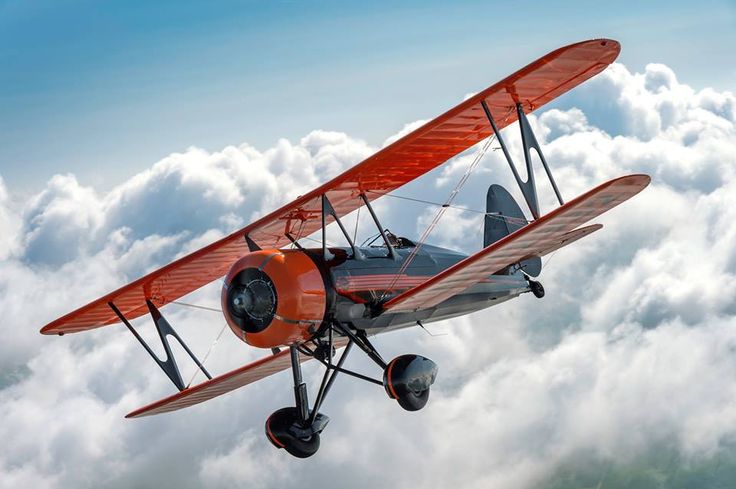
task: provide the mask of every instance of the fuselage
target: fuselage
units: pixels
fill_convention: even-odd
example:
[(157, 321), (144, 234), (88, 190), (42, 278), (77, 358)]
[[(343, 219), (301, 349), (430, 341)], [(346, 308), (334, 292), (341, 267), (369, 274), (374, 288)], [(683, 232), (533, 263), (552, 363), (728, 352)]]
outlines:
[[(327, 286), (336, 292), (329, 306), (337, 321), (350, 324), (370, 334), (416, 325), (418, 320), (424, 323), (460, 316), (501, 303), (529, 290), (528, 281), (520, 271), (495, 275), (489, 275), (487, 279), (448, 299), (433, 307), (409, 313), (391, 313), (371, 314), (371, 306), (420, 284), (464, 259), (468, 255), (452, 250), (426, 244), (419, 248), (409, 265), (401, 274), (397, 275), (406, 259), (414, 250), (414, 246), (395, 247), (396, 259), (390, 257), (385, 246), (359, 248), (362, 259), (354, 259), (351, 248), (329, 248), (334, 257), (319, 264), (326, 272)], [(321, 249), (309, 254), (321, 258)]]

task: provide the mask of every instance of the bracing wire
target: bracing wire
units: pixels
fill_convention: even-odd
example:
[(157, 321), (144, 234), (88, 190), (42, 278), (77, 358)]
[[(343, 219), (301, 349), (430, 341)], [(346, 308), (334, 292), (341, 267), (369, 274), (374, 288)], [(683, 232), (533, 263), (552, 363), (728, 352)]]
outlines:
[(222, 312), (221, 309), (211, 307), (192, 304), (179, 301), (171, 301), (170, 303), (188, 307), (204, 310), (216, 312)]
[(496, 138), (494, 134), (486, 140), (482, 147), (466, 170), (464, 174), (450, 194), (444, 204), (438, 209), (433, 219), (427, 227), (414, 247), (402, 264), (398, 272), (396, 273), (389, 286), (383, 293), (381, 297), (381, 302), (389, 291), (393, 290), (401, 276), (406, 272), (406, 270), (417, 254), (446, 211), (455, 199), (475, 168), (480, 162), (490, 146)]
[(431, 205), (450, 208), (472, 213), (481, 214), (501, 221), (525, 225), (529, 223), (528, 219), (502, 215), (494, 212), (487, 212), (475, 209), (460, 206), (443, 204), (441, 203), (389, 193), (384, 193), (373, 191), (368, 191), (382, 196), (404, 200)]
[[(323, 241), (306, 236), (303, 237), (299, 239), (302, 239), (307, 240), (321, 245)], [(335, 247), (337, 246), (331, 243), (332, 242), (327, 241), (326, 243), (327, 247)]]
[[(219, 341), (221, 337), (227, 326), (227, 323), (223, 325), (223, 326), (215, 339), (202, 359), (201, 364), (204, 366), (205, 363), (213, 350), (215, 346)], [(197, 368), (190, 379), (188, 384), (187, 384), (186, 388), (190, 387), (198, 374), (202, 369)]]
[[(227, 326), (227, 323), (225, 323), (204, 356), (200, 363), (204, 366), (208, 358), (213, 350), (215, 346), (219, 341)], [(175, 304), (188, 307), (204, 310), (215, 312), (222, 312), (221, 309), (205, 306), (197, 305), (179, 301), (171, 301), (172, 304)], [(190, 379), (186, 387), (187, 389), (191, 386), (201, 369), (197, 368)]]
[(559, 250), (560, 249), (556, 250), (546, 259), (541, 268), (541, 270), (543, 270), (547, 267), (554, 257), (555, 255)]

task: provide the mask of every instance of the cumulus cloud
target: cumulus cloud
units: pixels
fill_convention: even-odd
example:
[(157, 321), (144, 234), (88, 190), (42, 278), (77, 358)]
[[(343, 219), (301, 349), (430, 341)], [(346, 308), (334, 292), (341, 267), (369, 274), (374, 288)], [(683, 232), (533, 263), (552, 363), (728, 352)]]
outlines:
[(2, 236), (2, 240), (0, 240), (0, 260), (7, 258), (13, 251), (17, 245), (18, 234), (18, 228), (20, 221), (4, 182), (0, 174), (0, 233)]
[(46, 188), (25, 206), (23, 218), (23, 257), (27, 263), (58, 266), (76, 258), (82, 253), (95, 254), (104, 247), (113, 233), (124, 228), (130, 239), (141, 239), (154, 234), (174, 235), (182, 232), (195, 235), (233, 223), (233, 215), (249, 221), (285, 203), (369, 155), (373, 150), (363, 142), (338, 132), (313, 131), (297, 144), (281, 139), (274, 147), (262, 152), (246, 144), (228, 147), (214, 154), (192, 147), (181, 153), (174, 153), (100, 197), (93, 189), (81, 186), (73, 175), (58, 175), (51, 179)]
[[(528, 295), (478, 314), (428, 326), (438, 337), (411, 330), (375, 339), (387, 358), (413, 350), (431, 356), (441, 367), (428, 407), (417, 413), (405, 413), (378, 388), (340, 378), (323, 408), (332, 418), (319, 453), (308, 461), (294, 460), (273, 449), (262, 436), (262, 423), (270, 412), (292, 402), (289, 374), (284, 373), (214, 401), (181, 412), (135, 421), (121, 419), (126, 412), (170, 393), (172, 388), (126, 331), (119, 326), (59, 339), (36, 334), (42, 324), (180, 255), (201, 246), (329, 179), (377, 149), (339, 132), (314, 131), (295, 143), (282, 139), (264, 152), (244, 143), (211, 153), (194, 147), (169, 156), (106, 193), (80, 185), (73, 175), (55, 175), (38, 194), (22, 202), (0, 181), (0, 307), (2, 311), (0, 360), (0, 487), (214, 487), (296, 485), (432, 487), (553, 487), (563, 474), (618, 471), (663, 449), (693, 465), (732, 453), (736, 430), (736, 318), (736, 227), (736, 98), (733, 94), (683, 85), (669, 67), (653, 64), (636, 74), (617, 64), (530, 119), (567, 201), (602, 181), (627, 173), (648, 172), (654, 180), (645, 192), (600, 219), (605, 229), (547, 258), (542, 277), (548, 295), (540, 301)], [(521, 201), (501, 152), (491, 149), (456, 201), (459, 206), (482, 211), (489, 183), (502, 183)], [(201, 358), (223, 325), (221, 315), (170, 305), (164, 312)], [(482, 243), (482, 215), (452, 208), (429, 240), (471, 253)], [(414, 198), (443, 200), (476, 155), (472, 150), (396, 193)], [(400, 234), (417, 237), (438, 208), (383, 198), (375, 205), (385, 224)], [(226, 331), (207, 364), (220, 373), (257, 358), (262, 353), (244, 345)], [(193, 303), (217, 305), (216, 282), (186, 298)], [(545, 211), (556, 204), (542, 172), (537, 174)], [(503, 132), (520, 164), (521, 146), (514, 125)], [(352, 368), (376, 374), (374, 366), (357, 354), (350, 361)], [(154, 335), (145, 319), (136, 322), (145, 338)], [(321, 372), (312, 364), (304, 373), (313, 384)], [(359, 235), (372, 232), (363, 214)], [(188, 380), (195, 370), (187, 364), (183, 374)], [(422, 124), (407, 124), (402, 134)]]

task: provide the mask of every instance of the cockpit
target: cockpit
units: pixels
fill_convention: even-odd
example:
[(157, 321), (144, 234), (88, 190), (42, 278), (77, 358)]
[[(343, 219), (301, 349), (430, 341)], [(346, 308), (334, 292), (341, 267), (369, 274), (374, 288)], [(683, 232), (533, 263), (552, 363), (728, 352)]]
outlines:
[[(413, 241), (405, 237), (398, 236), (386, 228), (383, 232), (388, 243), (395, 249), (401, 249), (414, 247), (417, 245)], [(381, 237), (381, 233), (379, 233), (374, 236), (368, 237), (359, 247), (386, 248), (386, 244)]]

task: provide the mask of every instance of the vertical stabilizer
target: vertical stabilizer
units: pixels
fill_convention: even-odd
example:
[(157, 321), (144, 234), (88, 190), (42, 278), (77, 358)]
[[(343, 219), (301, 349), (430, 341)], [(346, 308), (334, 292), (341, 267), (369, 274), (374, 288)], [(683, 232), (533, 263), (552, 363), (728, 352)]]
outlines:
[[(484, 222), (484, 248), (490, 245), (523, 227), (528, 223), (520, 207), (511, 194), (503, 187), (493, 183), (488, 189), (486, 207), (486, 214)], [(538, 276), (541, 270), (541, 258), (535, 257), (522, 261), (521, 266), (526, 273), (532, 276)]]

